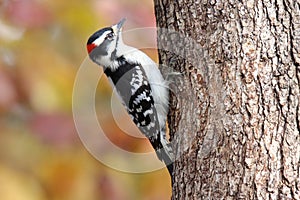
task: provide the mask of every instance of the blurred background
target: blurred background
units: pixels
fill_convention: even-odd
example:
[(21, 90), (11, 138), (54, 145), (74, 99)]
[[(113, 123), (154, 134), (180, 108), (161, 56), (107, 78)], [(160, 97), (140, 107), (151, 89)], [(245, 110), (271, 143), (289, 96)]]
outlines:
[[(76, 131), (72, 115), (72, 92), (76, 73), (87, 54), (85, 45), (89, 36), (101, 27), (108, 26), (117, 22), (123, 17), (127, 18), (124, 29), (155, 26), (154, 8), (152, 0), (74, 0), (70, 1), (52, 0), (0, 0), (0, 200), (134, 200), (162, 200), (170, 198), (171, 192), (169, 176), (166, 169), (144, 174), (134, 174), (121, 172), (108, 168), (92, 156), (83, 145)], [(138, 152), (145, 149), (151, 151), (149, 144), (145, 139), (137, 140), (124, 134), (116, 125), (112, 117), (107, 115), (103, 116), (103, 112), (97, 112), (99, 119), (103, 118), (113, 134), (108, 137), (116, 144), (127, 150)], [(99, 83), (96, 94), (97, 104), (96, 109), (107, 104), (108, 98), (102, 98), (110, 94), (111, 89), (107, 82)], [(143, 43), (155, 44), (155, 34), (132, 38), (128, 43), (133, 46)], [(152, 49), (144, 51), (157, 61), (156, 51)]]

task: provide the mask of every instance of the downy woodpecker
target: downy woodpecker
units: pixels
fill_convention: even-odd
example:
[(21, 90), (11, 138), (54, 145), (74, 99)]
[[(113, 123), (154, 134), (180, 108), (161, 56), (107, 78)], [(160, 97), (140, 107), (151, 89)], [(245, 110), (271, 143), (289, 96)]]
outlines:
[(115, 25), (101, 29), (94, 33), (87, 41), (87, 49), (90, 59), (97, 64), (103, 67), (105, 73), (111, 80), (119, 95), (123, 104), (126, 108), (128, 113), (133, 121), (139, 129), (149, 140), (156, 152), (159, 159), (165, 163), (171, 176), (172, 176), (172, 167), (173, 153), (170, 144), (166, 138), (166, 121), (168, 109), (169, 93), (168, 84), (164, 79), (155, 62), (151, 60), (148, 56), (138, 49), (125, 45), (122, 39), (122, 26), (126, 19), (123, 19)]

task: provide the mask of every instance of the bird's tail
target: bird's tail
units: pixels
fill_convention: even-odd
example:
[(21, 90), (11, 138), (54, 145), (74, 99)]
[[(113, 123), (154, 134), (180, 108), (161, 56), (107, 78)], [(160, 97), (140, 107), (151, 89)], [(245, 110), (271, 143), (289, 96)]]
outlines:
[(172, 177), (173, 171), (173, 162), (175, 157), (174, 156), (173, 149), (170, 142), (167, 140), (166, 135), (165, 128), (164, 128), (160, 130), (159, 134), (155, 134), (160, 136), (156, 137), (150, 137), (149, 140), (156, 152), (158, 158), (163, 162), (164, 162), (168, 170), (171, 177)]
[(157, 151), (157, 156), (158, 156), (160, 160), (164, 162), (171, 176), (172, 176), (173, 172), (173, 152), (171, 146), (170, 148), (170, 143), (167, 144), (160, 149), (160, 151)]
[[(168, 141), (165, 140), (162, 141), (160, 141), (161, 143), (162, 148), (161, 148), (157, 150), (156, 149), (156, 153), (159, 159), (164, 162), (169, 172), (170, 176), (172, 176), (173, 172), (173, 164), (174, 156), (171, 145), (170, 143), (166, 143)], [(165, 142), (163, 141), (167, 141), (166, 142)]]

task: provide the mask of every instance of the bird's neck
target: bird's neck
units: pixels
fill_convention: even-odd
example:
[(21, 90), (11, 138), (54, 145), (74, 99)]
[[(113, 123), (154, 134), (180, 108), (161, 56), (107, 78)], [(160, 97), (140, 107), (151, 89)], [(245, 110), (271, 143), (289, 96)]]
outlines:
[(127, 73), (131, 70), (137, 65), (133, 63), (129, 63), (125, 61), (120, 61), (120, 63), (119, 67), (114, 70), (113, 70), (110, 68), (106, 68), (105, 67), (104, 72), (107, 76), (107, 77), (111, 78), (111, 79), (115, 85), (116, 85), (119, 80), (123, 77), (126, 81), (126, 77), (131, 73)]
[(137, 63), (133, 60), (128, 58), (132, 58), (133, 57), (132, 55), (138, 50), (132, 47), (128, 46), (124, 44), (123, 44), (121, 45), (111, 53), (110, 57), (111, 63), (111, 65), (106, 67), (106, 68), (110, 68), (111, 71), (114, 71), (120, 67), (124, 66), (122, 65)]

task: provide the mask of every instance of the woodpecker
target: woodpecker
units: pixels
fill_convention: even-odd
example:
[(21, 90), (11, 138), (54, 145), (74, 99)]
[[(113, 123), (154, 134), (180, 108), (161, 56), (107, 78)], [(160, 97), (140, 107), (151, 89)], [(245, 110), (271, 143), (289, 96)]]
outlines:
[(110, 27), (102, 28), (90, 36), (87, 42), (87, 49), (90, 59), (98, 65), (103, 67), (104, 72), (111, 81), (128, 113), (133, 121), (139, 129), (149, 140), (156, 152), (159, 159), (165, 163), (171, 176), (173, 170), (172, 166), (173, 154), (171, 146), (166, 137), (166, 121), (168, 110), (169, 92), (168, 83), (163, 77), (155, 62), (140, 50), (125, 44), (122, 39), (122, 29), (125, 19), (122, 19), (120, 22)]

